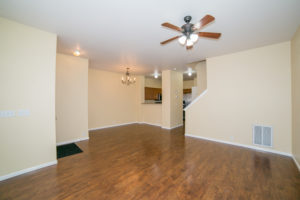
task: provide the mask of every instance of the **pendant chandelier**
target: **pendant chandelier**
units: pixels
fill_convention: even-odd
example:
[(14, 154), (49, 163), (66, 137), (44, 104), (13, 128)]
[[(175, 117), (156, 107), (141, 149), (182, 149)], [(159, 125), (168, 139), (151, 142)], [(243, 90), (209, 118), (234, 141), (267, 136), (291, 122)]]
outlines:
[(122, 80), (121, 78), (123, 84), (127, 85), (134, 84), (136, 82), (136, 78), (135, 77), (131, 77), (129, 73), (129, 68), (125, 68), (127, 69), (125, 76), (126, 77), (122, 76)]

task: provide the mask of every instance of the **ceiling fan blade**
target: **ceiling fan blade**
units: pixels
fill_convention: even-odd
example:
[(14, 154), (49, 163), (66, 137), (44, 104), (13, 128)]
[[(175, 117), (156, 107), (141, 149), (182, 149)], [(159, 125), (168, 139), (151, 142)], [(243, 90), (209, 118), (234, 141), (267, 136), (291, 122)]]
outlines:
[(162, 43), (162, 45), (172, 41), (182, 36), (176, 36), (172, 38), (171, 38), (160, 43), (161, 45)]
[(199, 30), (200, 29), (211, 22), (215, 20), (215, 19), (214, 17), (210, 15), (208, 15), (204, 16), (200, 21), (199, 24), (198, 24), (194, 26), (196, 30)]
[(193, 48), (193, 44), (192, 46), (186, 46), (186, 49), (189, 50)]
[(221, 33), (217, 33), (207, 32), (199, 32), (198, 35), (200, 37), (205, 37), (209, 38), (218, 39), (221, 35)]
[(162, 26), (175, 30), (180, 31), (178, 32), (182, 32), (182, 29), (179, 27), (174, 25), (167, 22), (166, 22), (162, 24)]

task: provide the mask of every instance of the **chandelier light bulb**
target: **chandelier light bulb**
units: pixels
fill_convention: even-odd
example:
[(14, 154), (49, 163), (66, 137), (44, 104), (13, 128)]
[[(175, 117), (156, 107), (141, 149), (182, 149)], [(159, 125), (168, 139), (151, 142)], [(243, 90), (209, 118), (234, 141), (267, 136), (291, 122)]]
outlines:
[(192, 72), (188, 72), (188, 76), (192, 76)]
[(190, 35), (190, 39), (194, 44), (198, 39), (199, 38), (198, 34), (194, 34), (194, 33)]
[(187, 39), (186, 46), (188, 46), (188, 47), (193, 45), (193, 43), (191, 39)]
[(131, 77), (129, 73), (129, 69), (128, 67), (125, 75), (125, 76), (126, 77), (122, 76), (121, 81), (123, 84), (128, 85), (132, 84), (136, 82), (136, 77)]
[(187, 37), (184, 35), (182, 36), (181, 36), (178, 40), (181, 45), (184, 45), (186, 41)]

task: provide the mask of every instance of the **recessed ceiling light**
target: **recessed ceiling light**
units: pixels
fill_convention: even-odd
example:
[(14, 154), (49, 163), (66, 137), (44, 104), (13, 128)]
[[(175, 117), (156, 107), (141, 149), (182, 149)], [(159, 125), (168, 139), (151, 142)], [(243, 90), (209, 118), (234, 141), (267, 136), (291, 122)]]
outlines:
[(159, 74), (158, 70), (155, 70), (153, 75), (156, 80), (158, 78), (160, 74)]
[(80, 56), (80, 51), (79, 50), (75, 50), (73, 53), (74, 56)]

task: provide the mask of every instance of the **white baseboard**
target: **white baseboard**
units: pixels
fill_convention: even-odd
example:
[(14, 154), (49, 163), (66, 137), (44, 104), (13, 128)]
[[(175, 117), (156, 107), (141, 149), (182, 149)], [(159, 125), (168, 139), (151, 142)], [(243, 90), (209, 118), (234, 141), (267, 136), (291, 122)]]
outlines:
[(125, 123), (112, 125), (100, 127), (88, 129), (88, 131), (93, 131), (107, 128), (111, 128), (121, 126), (133, 124), (136, 124), (138, 122), (128, 122), (130, 123)]
[(137, 122), (140, 124), (144, 124), (153, 126), (157, 126), (161, 127), (161, 124), (156, 124), (145, 122)]
[(145, 124), (154, 126), (158, 126), (162, 128), (162, 129), (166, 129), (169, 130), (183, 126), (183, 124), (178, 125), (170, 128), (168, 127), (164, 127), (160, 125), (162, 124), (154, 124), (146, 122), (139, 122), (139, 124)]
[(86, 140), (89, 140), (89, 137), (84, 137), (86, 138), (81, 138), (73, 140), (62, 142), (56, 143), (56, 146), (59, 146), (67, 144), (74, 143)]
[(33, 171), (46, 167), (57, 164), (57, 160), (55, 160), (50, 162), (49, 162), (39, 165), (25, 169), (18, 171), (2, 176), (0, 176), (0, 181), (2, 181), (19, 175), (27, 173)]
[(181, 124), (170, 128), (168, 127), (161, 127), (161, 128), (169, 130), (183, 126), (183, 124)]
[(278, 154), (286, 156), (292, 157), (292, 154), (288, 153), (275, 150), (262, 148), (254, 146), (241, 144), (237, 143), (231, 142), (220, 140), (215, 139), (211, 138), (208, 138), (200, 136), (188, 134), (185, 134), (185, 136), (192, 137), (200, 139), (207, 140), (211, 141), (216, 142), (227, 144), (237, 146), (251, 149), (261, 151), (272, 153)]
[(129, 123), (125, 123), (113, 125), (106, 126), (94, 128), (89, 129), (89, 131), (93, 131), (107, 128), (111, 128), (121, 126), (135, 124), (145, 124), (154, 126), (158, 126), (164, 129), (168, 129), (169, 130), (180, 127), (181, 126), (183, 126), (183, 124), (178, 125), (170, 128), (166, 127), (162, 127), (160, 124), (156, 124), (145, 122), (131, 122)]
[(292, 157), (300, 173), (300, 165), (297, 161), (293, 155)]

